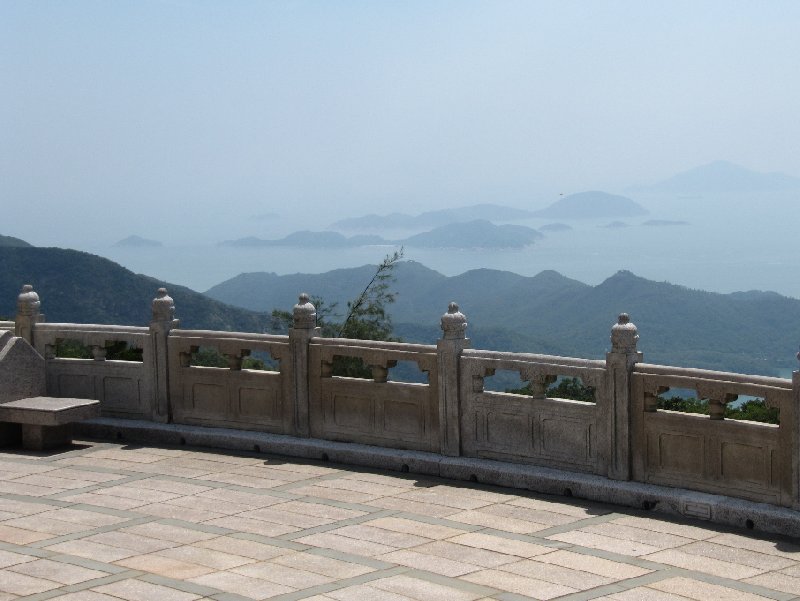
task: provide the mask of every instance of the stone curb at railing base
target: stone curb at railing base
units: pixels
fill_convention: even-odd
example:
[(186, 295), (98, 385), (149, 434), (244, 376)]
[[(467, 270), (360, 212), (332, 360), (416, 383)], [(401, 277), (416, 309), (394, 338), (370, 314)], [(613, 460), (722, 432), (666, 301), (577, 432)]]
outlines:
[(448, 457), (428, 452), (412, 451), (308, 438), (302, 438), (250, 431), (109, 418), (98, 418), (74, 424), (76, 438), (82, 437), (156, 444), (182, 445), (274, 454), (419, 474), (432, 475), (458, 480), (463, 480), (608, 503), (707, 521), (715, 523), (796, 537), (800, 536), (800, 512), (785, 508), (722, 496), (635, 482), (613, 480), (599, 476), (535, 466), (464, 457)]

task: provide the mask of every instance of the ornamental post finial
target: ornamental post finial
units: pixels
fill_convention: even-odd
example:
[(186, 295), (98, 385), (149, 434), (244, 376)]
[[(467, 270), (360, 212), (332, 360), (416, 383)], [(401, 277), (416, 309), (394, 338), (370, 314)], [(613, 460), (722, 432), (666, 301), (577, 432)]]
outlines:
[(444, 339), (465, 339), (467, 323), (466, 317), (459, 309), (459, 305), (455, 302), (451, 302), (448, 307), (448, 311), (441, 318), (441, 327)]
[(637, 352), (637, 343), (639, 339), (637, 327), (630, 320), (628, 313), (621, 313), (618, 317), (618, 321), (612, 328), (611, 334), (612, 352), (629, 354)]
[(316, 319), (317, 315), (315, 306), (310, 302), (308, 293), (301, 293), (297, 304), (293, 308), (293, 328), (298, 329), (314, 329), (316, 326)]

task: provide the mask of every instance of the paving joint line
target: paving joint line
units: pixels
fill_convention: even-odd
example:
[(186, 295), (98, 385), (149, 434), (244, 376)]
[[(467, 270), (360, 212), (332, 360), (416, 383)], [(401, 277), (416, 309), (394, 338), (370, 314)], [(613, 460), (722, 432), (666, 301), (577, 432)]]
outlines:
[(294, 540), (315, 534), (327, 532), (351, 525), (357, 525), (369, 521), (383, 517), (389, 517), (395, 515), (397, 510), (384, 510), (374, 513), (345, 519), (295, 532), (288, 533), (275, 537), (284, 540)]
[(548, 537), (554, 535), (581, 529), (585, 526), (610, 522), (623, 516), (617, 513), (610, 513), (581, 519), (571, 522), (547, 528), (536, 532), (536, 535), (540, 537)]

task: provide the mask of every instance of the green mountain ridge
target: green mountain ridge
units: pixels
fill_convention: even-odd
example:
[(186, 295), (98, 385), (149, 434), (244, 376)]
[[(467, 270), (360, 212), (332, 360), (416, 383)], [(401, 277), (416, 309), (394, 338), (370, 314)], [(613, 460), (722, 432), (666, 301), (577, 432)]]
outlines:
[[(601, 359), (609, 347), (610, 330), (620, 312), (627, 312), (640, 329), (640, 346), (648, 362), (773, 375), (778, 368), (793, 367), (800, 324), (800, 300), (769, 292), (712, 293), (639, 277), (627, 271), (618, 272), (594, 287), (546, 270), (531, 278), (493, 269), (472, 270), (449, 278), (420, 264), (410, 261), (397, 265), (395, 289), (399, 295), (390, 309), (397, 334), (411, 341), (433, 343), (439, 336), (439, 319), (450, 301), (457, 301), (469, 320), (468, 334), (476, 348), (522, 352), (537, 352)], [(287, 306), (301, 290), (341, 305), (358, 293), (375, 268), (365, 266), (314, 275), (241, 274), (208, 290), (206, 294), (221, 301), (255, 310)]]
[(182, 328), (263, 332), (270, 316), (227, 305), (184, 287), (134, 273), (107, 259), (94, 255), (69, 249), (32, 248), (0, 248), (0, 315), (13, 319), (16, 309), (16, 299), (23, 284), (32, 284), (42, 300), (42, 311), (49, 322), (65, 322), (134, 325), (148, 325), (151, 314), (151, 302), (159, 287), (166, 287), (175, 301)]

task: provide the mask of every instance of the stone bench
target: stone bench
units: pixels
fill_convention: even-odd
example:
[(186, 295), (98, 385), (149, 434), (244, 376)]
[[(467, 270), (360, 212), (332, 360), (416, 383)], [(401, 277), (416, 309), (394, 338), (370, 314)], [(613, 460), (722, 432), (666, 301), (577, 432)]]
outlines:
[(17, 444), (21, 439), (23, 448), (31, 450), (41, 450), (70, 444), (72, 440), (72, 422), (100, 416), (100, 401), (85, 399), (46, 397), (40, 396), (11, 401), (0, 404), (0, 445)]

